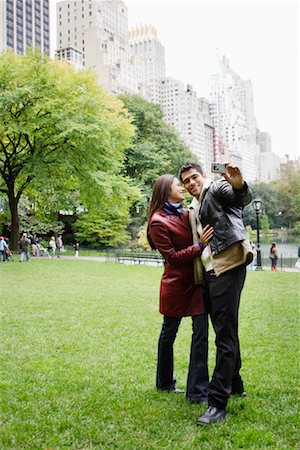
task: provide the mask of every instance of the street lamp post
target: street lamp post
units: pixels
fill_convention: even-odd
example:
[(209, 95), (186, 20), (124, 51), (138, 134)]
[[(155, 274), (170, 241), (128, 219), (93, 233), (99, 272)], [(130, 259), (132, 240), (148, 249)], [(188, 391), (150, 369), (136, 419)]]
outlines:
[(254, 270), (262, 270), (261, 259), (260, 239), (259, 230), (259, 215), (261, 211), (262, 205), (262, 201), (258, 198), (253, 200), (253, 205), (256, 215), (257, 235), (257, 243), (256, 248), (257, 254), (256, 269)]

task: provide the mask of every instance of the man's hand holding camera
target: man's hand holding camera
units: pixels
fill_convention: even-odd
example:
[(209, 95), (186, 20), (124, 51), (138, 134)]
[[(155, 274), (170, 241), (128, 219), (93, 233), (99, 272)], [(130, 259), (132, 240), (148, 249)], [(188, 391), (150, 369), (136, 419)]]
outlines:
[(230, 163), (226, 163), (226, 173), (222, 174), (226, 180), (227, 182), (231, 184), (233, 188), (238, 190), (243, 188), (244, 186), (244, 180), (241, 172), (239, 168), (235, 165)]

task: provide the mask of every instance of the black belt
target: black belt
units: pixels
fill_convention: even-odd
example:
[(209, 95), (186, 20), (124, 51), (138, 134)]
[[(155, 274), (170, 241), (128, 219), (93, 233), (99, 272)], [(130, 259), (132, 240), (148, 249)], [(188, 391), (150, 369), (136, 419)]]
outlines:
[(215, 273), (214, 269), (210, 269), (212, 270), (206, 271), (207, 276), (208, 275), (215, 275)]

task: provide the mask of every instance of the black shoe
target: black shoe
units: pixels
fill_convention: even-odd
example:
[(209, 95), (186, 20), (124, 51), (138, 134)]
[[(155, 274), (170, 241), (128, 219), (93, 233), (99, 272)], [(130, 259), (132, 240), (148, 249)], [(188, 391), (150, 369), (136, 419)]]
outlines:
[(184, 394), (185, 392), (184, 390), (176, 388), (170, 390), (168, 391), (176, 394)]
[(186, 392), (183, 390), (179, 389), (175, 387), (171, 388), (156, 388), (159, 390), (166, 392), (178, 394), (183, 394)]
[(247, 393), (244, 391), (242, 392), (231, 392), (231, 394), (229, 395), (236, 396), (243, 398), (247, 397)]
[(208, 402), (207, 398), (205, 399), (206, 398), (199, 399), (195, 399), (187, 397), (186, 399), (189, 403), (196, 404), (206, 404), (206, 406)]
[(218, 409), (217, 407), (213, 406), (209, 406), (208, 408), (203, 415), (198, 418), (196, 422), (196, 425), (209, 425), (213, 423), (222, 422), (225, 420), (226, 416), (226, 409)]

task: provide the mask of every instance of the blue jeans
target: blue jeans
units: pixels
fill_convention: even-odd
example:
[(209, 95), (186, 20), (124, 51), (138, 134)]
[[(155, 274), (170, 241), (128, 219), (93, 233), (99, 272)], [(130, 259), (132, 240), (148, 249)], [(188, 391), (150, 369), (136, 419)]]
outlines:
[(6, 259), (5, 250), (0, 250), (0, 262), (1, 262), (2, 258), (4, 263)]
[[(186, 394), (186, 398), (196, 402), (203, 401), (207, 401), (208, 379), (208, 369), (207, 365), (208, 347), (208, 318), (205, 313), (200, 315), (192, 316), (192, 322), (193, 332), (190, 353), (190, 357), (187, 381)], [(173, 376), (174, 368), (174, 361), (173, 346), (181, 320), (180, 318), (164, 316), (163, 322), (158, 344), (158, 354), (156, 380), (156, 387), (163, 390), (174, 390), (176, 386), (176, 381)]]
[(29, 251), (25, 251), (21, 250), (20, 257), (20, 262), (22, 262), (24, 258), (25, 254), (26, 256), (26, 260), (29, 261), (30, 261), (30, 253)]

